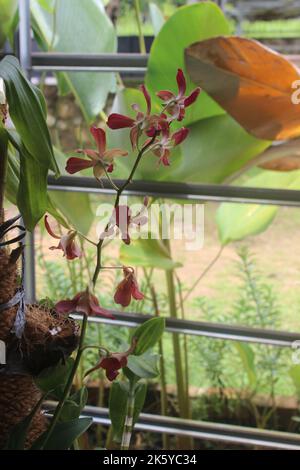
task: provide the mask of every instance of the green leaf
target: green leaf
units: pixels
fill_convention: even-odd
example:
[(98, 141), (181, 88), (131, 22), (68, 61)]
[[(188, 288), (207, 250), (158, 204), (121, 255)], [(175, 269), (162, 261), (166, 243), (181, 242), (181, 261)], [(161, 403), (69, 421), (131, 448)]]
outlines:
[(79, 418), (81, 413), (87, 402), (88, 396), (88, 392), (86, 387), (84, 386), (69, 397), (66, 401), (62, 409), (60, 417), (60, 421), (68, 421), (72, 419)]
[[(224, 245), (233, 241), (240, 240), (248, 236), (258, 234), (266, 230), (273, 220), (276, 215), (278, 210), (277, 206), (253, 204), (222, 203), (217, 212), (217, 222), (220, 241)], [(300, 189), (300, 170), (289, 172), (278, 172), (274, 171), (260, 170), (259, 174), (250, 178), (244, 182), (243, 186), (250, 187), (277, 188), (296, 189)]]
[(37, 450), (43, 448), (43, 450), (65, 450), (69, 449), (74, 441), (89, 428), (93, 421), (92, 418), (80, 418), (64, 422), (58, 422), (54, 429), (54, 430), (45, 446), (43, 446), (43, 442), (45, 437), (46, 437), (47, 431), (40, 436), (35, 442), (32, 447), (32, 450)]
[[(128, 382), (113, 382), (110, 390), (109, 401), (109, 415), (111, 420), (113, 431), (113, 438), (116, 443), (121, 441), (124, 425), (126, 415), (127, 403), (127, 399), (129, 391), (129, 386)], [(135, 399), (134, 408), (133, 425), (135, 424), (143, 407), (145, 400), (147, 388), (146, 384), (142, 383), (135, 386)]]
[(37, 223), (45, 213), (47, 209), (48, 200), (47, 195), (47, 181), (48, 169), (36, 163), (30, 156), (24, 147), (20, 150), (20, 177), (17, 196), (17, 204), (23, 219), (26, 229), (32, 231)]
[[(187, 82), (187, 90), (186, 94), (189, 94), (195, 86), (191, 81), (188, 76), (184, 62), (184, 49), (191, 44), (198, 41), (212, 37), (222, 35), (228, 35), (230, 32), (229, 24), (222, 12), (213, 2), (200, 2), (202, 3), (186, 6), (178, 9), (165, 23), (155, 39), (151, 48), (146, 77), (146, 84), (155, 103), (160, 102), (154, 94), (159, 90), (170, 90), (177, 93), (176, 77), (177, 69), (182, 68), (186, 76)], [(206, 93), (202, 92), (200, 97), (194, 105), (187, 109), (185, 123), (187, 125), (198, 120), (212, 116), (224, 114), (224, 112)]]
[(181, 163), (173, 171), (168, 173), (168, 179), (172, 178), (173, 181), (186, 181), (192, 183), (221, 183), (224, 179), (237, 171), (253, 158), (266, 149), (270, 144), (270, 142), (261, 140), (251, 136), (232, 118), (228, 115), (223, 115), (201, 120), (190, 126), (190, 132), (187, 138), (181, 146), (182, 156)]
[[(8, 151), (8, 160), (6, 180), (5, 190), (5, 194), (7, 198), (12, 204), (17, 205), (17, 195), (19, 190), (20, 168), (19, 156), (16, 150), (10, 145)], [(48, 192), (47, 196), (46, 207), (46, 211), (54, 217), (60, 224), (66, 228), (70, 228), (68, 224), (62, 215), (58, 212), (51, 199), (51, 196)], [(35, 186), (28, 189), (31, 195)], [(24, 201), (21, 201), (21, 206)], [(29, 168), (27, 164), (26, 169)], [(33, 199), (35, 196), (33, 193)], [(42, 196), (43, 201), (44, 196)], [(29, 176), (30, 179), (30, 173)], [(29, 201), (26, 202), (29, 203)]]
[(24, 450), (26, 438), (29, 428), (31, 424), (32, 420), (39, 409), (42, 403), (45, 399), (46, 395), (44, 394), (34, 407), (30, 413), (26, 417), (13, 427), (12, 431), (10, 433), (8, 441), (5, 447), (5, 450)]
[(300, 396), (300, 364), (295, 364), (297, 365), (293, 365), (289, 370), (289, 374), (292, 379), (293, 382), (297, 392), (297, 395)]
[(6, 56), (0, 63), (0, 77), (2, 77), (5, 83), (7, 100), (9, 104), (10, 116), (23, 143), (28, 153), (38, 166), (42, 166), (48, 170), (49, 168), (58, 173), (57, 165), (55, 160), (49, 133), (45, 120), (44, 109), (40, 101), (41, 95), (36, 92), (36, 90), (24, 76), (21, 71), (19, 64), (16, 58), (12, 56)]
[(35, 378), (35, 382), (39, 389), (45, 392), (51, 392), (56, 391), (55, 395), (59, 398), (61, 389), (65, 386), (72, 368), (74, 364), (74, 358), (68, 358), (64, 365), (61, 361), (55, 366), (50, 367), (45, 369)]
[(150, 15), (155, 37), (158, 34), (165, 22), (165, 19), (163, 14), (159, 7), (154, 3), (150, 1), (149, 8)]
[(18, 0), (0, 0), (0, 49), (2, 48), (7, 38), (11, 39), (13, 35), (15, 27), (15, 22), (14, 20), (17, 12), (18, 4)]
[(50, 195), (52, 203), (54, 203), (55, 207), (59, 209), (73, 227), (80, 232), (85, 235), (87, 235), (89, 231), (94, 219), (94, 215), (92, 211), (89, 194), (85, 193), (70, 192), (58, 191), (51, 191)]
[(127, 368), (137, 376), (140, 378), (148, 379), (152, 379), (156, 378), (159, 374), (159, 365), (158, 367), (159, 355), (157, 354), (151, 354), (147, 353), (142, 355), (137, 356), (135, 355), (129, 355), (128, 360)]
[(120, 249), (120, 259), (122, 264), (127, 265), (147, 267), (165, 270), (172, 270), (181, 266), (181, 263), (173, 261), (163, 244), (161, 240), (151, 239), (141, 239), (141, 238), (132, 241), (130, 245), (122, 245)]
[(132, 333), (132, 337), (134, 337), (137, 339), (137, 343), (136, 347), (134, 351), (134, 355), (138, 356), (142, 355), (147, 351), (153, 347), (154, 347), (156, 343), (160, 340), (165, 328), (165, 322), (164, 318), (158, 317), (146, 321), (140, 326)]
[[(56, 10), (52, 13), (41, 7), (37, 0), (31, 0), (31, 7), (35, 35), (39, 37), (39, 43), (46, 51), (86, 54), (115, 53), (117, 44), (115, 30), (110, 20), (106, 14), (101, 0), (57, 0), (56, 5)], [(104, 73), (92, 72), (86, 73), (72, 72), (58, 74), (63, 77), (60, 81), (60, 87), (64, 92), (69, 88), (75, 96), (87, 121), (91, 123), (103, 108), (109, 92), (115, 88), (115, 75), (111, 73)], [(55, 15), (56, 21), (55, 33), (53, 37), (53, 14)]]
[(255, 367), (255, 361), (254, 363), (255, 358), (253, 350), (248, 344), (239, 342), (233, 342), (234, 346), (235, 346), (240, 357), (245, 371), (247, 374), (248, 379), (250, 387), (255, 387), (255, 386), (257, 382), (257, 377)]

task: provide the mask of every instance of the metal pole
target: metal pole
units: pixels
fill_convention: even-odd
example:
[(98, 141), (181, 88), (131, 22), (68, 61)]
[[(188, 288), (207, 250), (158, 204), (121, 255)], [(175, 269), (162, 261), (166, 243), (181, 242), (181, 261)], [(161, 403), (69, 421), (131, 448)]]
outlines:
[[(31, 66), (31, 40), (30, 17), (30, 0), (19, 0), (19, 56), (20, 64), (23, 69), (25, 74), (29, 77)], [(24, 276), (25, 298), (27, 303), (34, 303), (36, 299), (35, 278), (35, 262), (34, 239), (34, 233), (27, 232), (24, 244)]]

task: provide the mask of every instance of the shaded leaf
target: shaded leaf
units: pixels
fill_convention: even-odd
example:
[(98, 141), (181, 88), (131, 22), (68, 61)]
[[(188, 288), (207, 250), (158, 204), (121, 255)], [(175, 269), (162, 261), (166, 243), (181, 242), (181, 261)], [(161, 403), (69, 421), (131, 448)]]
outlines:
[(35, 382), (39, 389), (45, 392), (52, 392), (56, 391), (58, 392), (53, 394), (59, 399), (60, 397), (60, 392), (65, 386), (72, 368), (74, 364), (74, 358), (68, 358), (65, 363), (60, 362), (55, 366), (50, 367), (45, 369), (35, 378)]
[[(39, 39), (39, 44), (43, 49), (57, 52), (95, 54), (116, 52), (116, 34), (113, 26), (105, 11), (101, 0), (58, 0), (53, 12), (41, 7), (38, 0), (31, 0), (31, 10), (33, 17), (33, 27), (36, 35)], [(115, 75), (111, 73), (105, 73), (91, 72), (87, 73), (73, 72), (61, 72), (59, 81), (60, 89), (65, 94), (69, 89), (74, 94), (87, 122), (93, 121), (105, 105), (108, 94), (115, 86)], [(53, 14), (56, 19), (56, 29), (53, 37)]]
[(81, 418), (63, 422), (58, 422), (55, 427), (54, 430), (45, 446), (43, 446), (43, 441), (46, 436), (46, 432), (42, 434), (32, 446), (32, 450), (37, 450), (42, 448), (44, 450), (66, 450), (70, 448), (73, 442), (89, 428), (93, 421), (92, 418)]
[(218, 37), (196, 43), (187, 48), (185, 56), (187, 68), (192, 80), (201, 87), (250, 133), (258, 138), (269, 140), (280, 140), (292, 138), (300, 135), (300, 107), (292, 103), (292, 85), (295, 81), (300, 79), (300, 74), (294, 65), (282, 56), (253, 40), (239, 37)]
[(18, 0), (0, 0), (0, 50), (8, 37), (11, 41), (14, 31), (15, 21), (14, 21), (18, 6)]
[(291, 171), (295, 170), (300, 169), (300, 138), (287, 141), (279, 145), (275, 145), (268, 149), (264, 153), (261, 157), (262, 163), (258, 165), (261, 169), (262, 168), (274, 171)]
[(156, 378), (159, 374), (159, 364), (158, 366), (159, 358), (159, 354), (146, 354), (148, 353), (138, 356), (133, 355), (129, 356), (127, 368), (137, 376), (140, 378), (151, 379)]

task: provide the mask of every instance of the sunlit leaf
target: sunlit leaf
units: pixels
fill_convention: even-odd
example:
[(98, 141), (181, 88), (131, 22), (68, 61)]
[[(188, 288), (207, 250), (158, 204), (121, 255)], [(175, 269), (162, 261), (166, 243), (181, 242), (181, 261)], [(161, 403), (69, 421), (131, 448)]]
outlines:
[(174, 261), (166, 250), (163, 244), (160, 240), (152, 239), (140, 239), (133, 240), (129, 246), (122, 244), (120, 251), (120, 260), (122, 264), (132, 266), (152, 267), (153, 268), (165, 270), (171, 270), (181, 266), (181, 264)]
[[(224, 245), (233, 241), (240, 240), (248, 236), (258, 234), (266, 230), (273, 220), (278, 211), (278, 207), (273, 205), (257, 204), (222, 203), (217, 212), (217, 222), (220, 241)], [(300, 170), (292, 172), (285, 173), (262, 170), (259, 174), (246, 180), (243, 186), (265, 188), (300, 189)]]
[(280, 140), (292, 138), (300, 135), (300, 106), (292, 103), (293, 83), (300, 78), (300, 73), (293, 64), (282, 56), (253, 40), (239, 37), (218, 37), (196, 43), (187, 48), (185, 56), (187, 66), (191, 79), (201, 87), (251, 134), (261, 139), (274, 140)]

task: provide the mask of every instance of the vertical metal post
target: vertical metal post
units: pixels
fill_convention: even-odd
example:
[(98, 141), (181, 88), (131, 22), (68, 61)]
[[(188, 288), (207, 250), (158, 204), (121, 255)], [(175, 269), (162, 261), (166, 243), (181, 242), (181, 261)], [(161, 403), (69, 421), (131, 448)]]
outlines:
[(20, 63), (25, 72), (28, 73), (30, 72), (31, 64), (31, 39), (30, 16), (30, 0), (19, 0), (19, 57)]
[[(30, 0), (19, 0), (19, 58), (21, 66), (27, 76), (30, 76), (31, 64), (31, 39), (30, 16)], [(34, 239), (34, 233), (27, 232), (24, 244), (24, 260), (25, 264), (24, 269), (24, 281), (26, 302), (30, 303), (34, 303), (36, 299), (35, 272), (35, 262)]]

